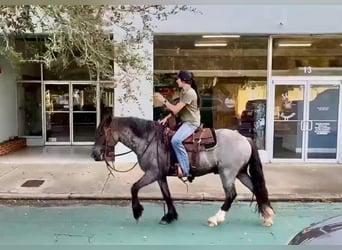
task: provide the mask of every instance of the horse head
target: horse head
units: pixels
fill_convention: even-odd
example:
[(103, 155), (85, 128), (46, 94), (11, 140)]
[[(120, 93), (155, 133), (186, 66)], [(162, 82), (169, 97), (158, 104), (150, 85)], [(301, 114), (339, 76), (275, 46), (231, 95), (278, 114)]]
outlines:
[(95, 135), (95, 142), (92, 151), (91, 155), (92, 157), (95, 161), (99, 161), (103, 160), (106, 147), (108, 146), (108, 144), (112, 145), (116, 145), (118, 141), (118, 137), (114, 135), (117, 133), (114, 132), (113, 125), (112, 123), (113, 119), (111, 115), (106, 115), (103, 119), (96, 130)]

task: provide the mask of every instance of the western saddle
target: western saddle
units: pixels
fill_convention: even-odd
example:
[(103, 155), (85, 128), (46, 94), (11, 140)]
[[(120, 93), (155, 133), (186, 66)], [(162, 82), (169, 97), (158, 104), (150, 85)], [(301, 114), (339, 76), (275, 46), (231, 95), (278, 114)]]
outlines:
[[(188, 154), (191, 153), (191, 161), (190, 159), (191, 166), (190, 170), (197, 167), (199, 163), (199, 153), (215, 146), (217, 142), (215, 130), (212, 128), (203, 128), (203, 123), (199, 128), (197, 128), (195, 132), (183, 141), (183, 144)], [(167, 124), (167, 128), (165, 134), (166, 137), (165, 142), (167, 150), (172, 150), (171, 140), (173, 136), (177, 131), (181, 124), (177, 124), (175, 116), (172, 115), (168, 120)]]

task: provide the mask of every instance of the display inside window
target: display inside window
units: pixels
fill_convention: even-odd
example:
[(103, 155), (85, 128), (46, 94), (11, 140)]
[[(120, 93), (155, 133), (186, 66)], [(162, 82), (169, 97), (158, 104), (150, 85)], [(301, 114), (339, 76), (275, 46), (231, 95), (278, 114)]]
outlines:
[[(267, 49), (268, 37), (240, 36), (207, 39), (200, 35), (186, 35), (182, 36), (158, 35), (154, 39), (154, 91), (159, 92), (171, 102), (178, 103), (179, 90), (174, 78), (179, 70), (187, 70), (193, 73), (201, 95), (201, 122), (205, 127), (224, 128), (234, 129), (255, 141), (259, 149), (265, 149), (266, 102), (267, 92)], [(158, 100), (154, 100), (154, 120), (161, 120), (168, 112)], [(218, 45), (219, 41), (223, 46), (209, 45), (214, 42)], [(206, 44), (206, 46), (198, 46), (198, 44)]]

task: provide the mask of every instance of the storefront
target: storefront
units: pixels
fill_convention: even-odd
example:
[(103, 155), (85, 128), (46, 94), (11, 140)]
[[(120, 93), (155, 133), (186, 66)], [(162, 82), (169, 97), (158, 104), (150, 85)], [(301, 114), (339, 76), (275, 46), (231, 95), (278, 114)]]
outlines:
[[(251, 138), (255, 141), (264, 161), (281, 162), (331, 162), (335, 163), (341, 161), (341, 120), (342, 46), (342, 36), (336, 35), (324, 36), (320, 35), (272, 36), (243, 34), (243, 35), (221, 33), (216, 35), (212, 34), (180, 35), (156, 35), (154, 41), (154, 74), (155, 90), (164, 93), (171, 101), (177, 99), (178, 93), (173, 77), (178, 70), (185, 69), (192, 71), (199, 86), (202, 99), (201, 115), (203, 124), (208, 127), (236, 129), (242, 134)], [(163, 115), (160, 103), (155, 102), (154, 109), (154, 119), (160, 119)]]
[(272, 111), (271, 119), (269, 127), (273, 133), (272, 139), (272, 159), (277, 160), (289, 161), (326, 162), (337, 162), (339, 157), (338, 153), (341, 146), (341, 89), (342, 76), (336, 76), (326, 77), (321, 76), (317, 77), (273, 77), (271, 88), (271, 101), (274, 105)]
[[(59, 145), (92, 145), (94, 141), (95, 130), (104, 114), (113, 114), (114, 100), (114, 86), (113, 82), (107, 81), (92, 81), (86, 80), (86, 76), (79, 77), (79, 80), (69, 76), (65, 79), (51, 80), (51, 75), (41, 64), (33, 65), (27, 64), (22, 66), (20, 78), (17, 82), (17, 115), (18, 135), (26, 138), (28, 146)], [(35, 68), (41, 68), (41, 70), (31, 70)], [(70, 69), (71, 72), (76, 69)]]
[[(137, 101), (122, 102), (126, 92), (124, 85), (119, 85), (114, 89), (113, 83), (100, 80), (90, 82), (88, 75), (78, 69), (71, 69), (62, 76), (56, 76), (41, 65), (30, 64), (22, 68), (20, 77), (16, 81), (16, 101), (8, 98), (5, 105), (0, 107), (0, 111), (6, 112), (6, 122), (1, 124), (0, 138), (4, 139), (9, 136), (18, 135), (27, 137), (30, 145), (57, 145), (92, 144), (94, 129), (106, 112), (121, 116), (133, 116), (156, 120), (161, 118), (163, 114), (162, 105), (153, 100), (153, 91), (161, 91), (171, 100), (177, 99), (177, 90), (173, 77), (180, 70), (188, 70), (193, 72), (201, 91), (202, 103), (201, 111), (203, 124), (210, 127), (235, 129), (246, 136), (253, 138), (257, 145), (263, 162), (342, 162), (341, 98), (342, 66), (342, 29), (340, 23), (342, 5), (323, 2), (319, 4), (289, 4), (285, 2), (281, 4), (258, 3), (252, 4), (200, 5), (195, 6), (200, 13), (180, 13), (161, 23), (157, 21), (153, 41), (145, 42), (143, 50), (154, 56), (145, 60), (150, 71), (139, 74), (130, 84), (137, 89)], [(2, 81), (0, 76), (0, 91), (14, 87), (7, 80), (13, 78), (13, 73), (5, 76)], [(136, 161), (135, 155), (131, 154), (117, 159), (120, 163)], [(116, 149), (118, 153), (125, 152), (126, 148), (119, 144)], [(114, 75), (114, 79), (119, 82), (119, 76)], [(17, 120), (15, 128), (10, 126)]]

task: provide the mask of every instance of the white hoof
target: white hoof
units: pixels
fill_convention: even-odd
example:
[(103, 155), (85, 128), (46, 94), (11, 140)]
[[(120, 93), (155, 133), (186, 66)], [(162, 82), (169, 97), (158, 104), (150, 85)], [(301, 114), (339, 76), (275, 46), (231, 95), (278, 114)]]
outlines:
[(214, 227), (218, 226), (218, 224), (217, 220), (215, 216), (211, 217), (208, 219), (208, 226), (210, 227)]
[(271, 227), (273, 224), (273, 220), (270, 218), (266, 218), (268, 219), (264, 219), (263, 222), (263, 226), (267, 227)]
[(224, 222), (225, 218), (225, 214), (227, 213), (221, 210), (219, 210), (216, 215), (209, 218), (208, 221), (208, 225), (211, 227), (215, 227)]
[(275, 216), (274, 212), (271, 208), (267, 207), (269, 208), (266, 208), (266, 214), (263, 218), (263, 226), (267, 227), (271, 227), (273, 224), (273, 220)]
[(208, 221), (208, 226), (211, 227), (216, 227), (218, 225), (210, 222), (209, 223)]

